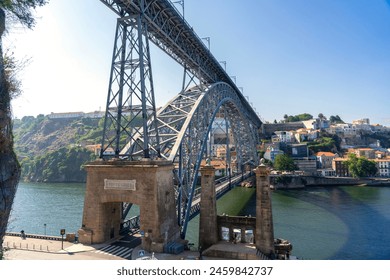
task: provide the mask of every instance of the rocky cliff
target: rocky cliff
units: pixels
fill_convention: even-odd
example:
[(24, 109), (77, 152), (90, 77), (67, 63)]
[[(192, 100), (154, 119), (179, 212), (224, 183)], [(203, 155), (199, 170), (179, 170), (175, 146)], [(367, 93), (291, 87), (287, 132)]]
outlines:
[(80, 118), (73, 118), (51, 119), (40, 114), (38, 117), (24, 117), (20, 120), (14, 120), (15, 151), (22, 166), (22, 180), (31, 181), (62, 182), (81, 182), (85, 181), (85, 173), (81, 166), (86, 162), (96, 159), (95, 153), (85, 148), (89, 144), (95, 144), (100, 142), (101, 128), (102, 119)]

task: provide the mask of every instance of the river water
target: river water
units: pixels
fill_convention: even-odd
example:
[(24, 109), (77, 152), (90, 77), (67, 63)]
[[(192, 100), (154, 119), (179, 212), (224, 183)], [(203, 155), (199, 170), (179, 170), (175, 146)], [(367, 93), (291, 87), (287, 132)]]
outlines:
[[(293, 244), (293, 254), (301, 258), (321, 260), (328, 259), (390, 259), (390, 185), (380, 187), (313, 187), (301, 190), (279, 190), (272, 192), (272, 202), (275, 237), (287, 239)], [(23, 230), (27, 233), (55, 235), (60, 235), (60, 229), (65, 228), (67, 233), (76, 232), (81, 226), (85, 188), (85, 184), (66, 184), (20, 183), (15, 199), (10, 221), (7, 231), (18, 232)], [(187, 237), (191, 242), (196, 243), (198, 226), (195, 218), (189, 225)], [(255, 200), (253, 196), (241, 214), (255, 216)], [(218, 203), (218, 207), (222, 204), (230, 204), (234, 199), (234, 194), (227, 193)], [(238, 191), (248, 191), (246, 188)]]

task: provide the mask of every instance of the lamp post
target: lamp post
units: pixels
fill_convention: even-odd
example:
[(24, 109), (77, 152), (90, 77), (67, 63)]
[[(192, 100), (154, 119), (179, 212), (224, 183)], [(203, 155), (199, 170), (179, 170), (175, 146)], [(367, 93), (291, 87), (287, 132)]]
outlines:
[(178, 4), (182, 6), (182, 15), (184, 20), (184, 0), (179, 0), (181, 1), (176, 1), (172, 3), (177, 4)]
[(218, 62), (224, 65), (224, 69), (226, 72), (226, 61), (220, 61)]
[(44, 227), (44, 234), (46, 237), (46, 230), (47, 224), (45, 222)]
[(61, 237), (62, 235), (61, 242), (62, 240), (61, 246), (62, 251), (63, 249), (63, 244), (65, 232), (65, 229), (61, 229), (60, 231)]
[(208, 49), (210, 52), (210, 37), (206, 37), (202, 38), (202, 40), (206, 40), (208, 43)]

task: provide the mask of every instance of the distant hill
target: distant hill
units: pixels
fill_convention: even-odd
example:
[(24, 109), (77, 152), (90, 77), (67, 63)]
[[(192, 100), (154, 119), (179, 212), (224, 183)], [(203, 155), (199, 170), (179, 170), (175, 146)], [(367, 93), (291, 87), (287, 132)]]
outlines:
[(50, 119), (48, 116), (40, 115), (36, 117), (29, 116), (14, 120), (13, 129), (15, 144), (15, 150), (22, 165), (22, 180), (31, 181), (62, 182), (84, 182), (86, 178), (85, 172), (82, 168), (83, 164), (97, 158), (93, 151), (88, 150), (84, 147), (89, 144), (95, 144), (100, 143), (101, 139), (103, 123), (103, 118), (87, 118), (83, 117), (75, 118), (64, 118)]

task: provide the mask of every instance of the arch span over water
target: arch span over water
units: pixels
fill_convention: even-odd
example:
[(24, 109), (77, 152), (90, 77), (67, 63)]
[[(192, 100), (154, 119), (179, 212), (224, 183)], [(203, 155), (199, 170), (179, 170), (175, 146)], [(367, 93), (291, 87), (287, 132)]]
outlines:
[[(191, 204), (197, 184), (197, 178), (201, 163), (208, 155), (207, 151), (209, 142), (209, 138), (215, 117), (223, 117), (230, 128), (233, 135), (235, 152), (233, 157), (228, 156), (227, 169), (242, 172), (245, 164), (250, 163), (254, 165), (258, 164), (256, 145), (258, 141), (258, 127), (252, 122), (239, 96), (231, 86), (223, 82), (219, 82), (214, 84), (201, 87), (197, 86), (178, 94), (157, 112), (157, 131), (151, 126), (149, 127), (150, 139), (156, 139), (153, 135), (159, 134), (159, 144), (161, 157), (174, 163), (175, 169), (176, 194), (179, 224), (184, 234), (188, 223)], [(128, 143), (121, 153), (131, 155), (132, 159), (142, 158), (143, 146), (142, 130), (135, 141)], [(152, 157), (158, 157), (158, 152), (151, 140), (149, 149)]]

